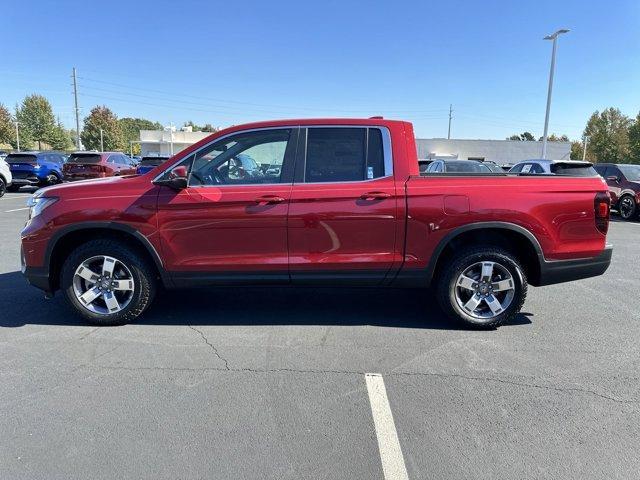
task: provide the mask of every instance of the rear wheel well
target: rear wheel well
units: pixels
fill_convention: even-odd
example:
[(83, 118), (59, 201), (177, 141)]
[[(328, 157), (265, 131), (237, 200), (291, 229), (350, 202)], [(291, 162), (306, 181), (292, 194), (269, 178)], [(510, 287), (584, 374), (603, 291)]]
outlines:
[(64, 261), (75, 248), (89, 241), (97, 239), (109, 239), (117, 241), (136, 251), (139, 255), (147, 261), (150, 267), (155, 271), (157, 278), (161, 280), (160, 272), (153, 256), (139, 238), (125, 231), (111, 228), (88, 228), (71, 231), (57, 240), (51, 253), (49, 260), (49, 276), (53, 291), (59, 289), (60, 275)]
[(518, 260), (524, 270), (528, 280), (533, 286), (539, 282), (540, 274), (540, 266), (537, 252), (531, 240), (521, 233), (504, 228), (482, 228), (464, 232), (451, 239), (440, 253), (434, 270), (433, 279), (437, 277), (457, 252), (466, 247), (484, 245), (499, 247), (513, 254)]

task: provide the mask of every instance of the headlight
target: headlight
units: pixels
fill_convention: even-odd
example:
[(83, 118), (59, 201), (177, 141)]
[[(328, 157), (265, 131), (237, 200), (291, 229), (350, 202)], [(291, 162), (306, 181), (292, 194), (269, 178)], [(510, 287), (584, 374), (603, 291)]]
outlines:
[(27, 204), (29, 208), (29, 220), (41, 214), (43, 210), (57, 201), (58, 199), (54, 197), (48, 197), (34, 196), (28, 200)]

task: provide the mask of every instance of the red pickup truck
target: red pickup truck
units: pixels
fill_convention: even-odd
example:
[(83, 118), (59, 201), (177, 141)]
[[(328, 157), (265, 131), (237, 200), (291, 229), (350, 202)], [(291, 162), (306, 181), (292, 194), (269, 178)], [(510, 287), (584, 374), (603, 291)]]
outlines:
[(144, 175), (101, 179), (54, 186), (40, 190), (32, 199), (28, 223), (22, 232), (22, 265), (28, 281), (50, 295), (60, 289), (72, 307), (91, 322), (103, 325), (121, 324), (135, 319), (149, 306), (159, 285), (169, 288), (250, 284), (310, 284), (426, 287), (434, 285), (443, 312), (472, 326), (494, 327), (512, 319), (521, 310), (529, 285), (539, 286), (599, 275), (609, 267), (612, 251), (606, 242), (610, 201), (607, 187), (601, 178), (489, 173), (446, 173), (420, 174), (411, 123), (374, 118), (273, 121), (236, 126), (216, 133), (180, 153)]

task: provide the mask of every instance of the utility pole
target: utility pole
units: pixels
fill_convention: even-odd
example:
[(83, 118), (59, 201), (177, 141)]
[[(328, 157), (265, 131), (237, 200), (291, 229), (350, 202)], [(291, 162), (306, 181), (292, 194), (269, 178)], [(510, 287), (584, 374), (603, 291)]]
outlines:
[(452, 112), (453, 112), (452, 108), (452, 104), (450, 104), (449, 115), (448, 130), (448, 134), (447, 139), (450, 139), (451, 130)]
[(80, 131), (79, 110), (78, 103), (77, 82), (76, 69), (77, 68), (73, 67), (73, 73), (72, 73), (74, 93), (75, 108), (76, 128), (76, 146), (79, 151), (81, 147), (80, 144)]
[(542, 159), (546, 159), (548, 128), (550, 109), (552, 92), (555, 66), (557, 39), (559, 35), (569, 32), (569, 29), (561, 29), (548, 36), (544, 37), (544, 40), (553, 40), (552, 55), (549, 78), (548, 90), (545, 119), (544, 128), (542, 148), (542, 153), (541, 155)]
[(104, 129), (100, 128), (100, 138), (101, 152), (104, 152), (103, 139), (103, 130)]
[(590, 137), (586, 135), (585, 134), (583, 141), (583, 152), (582, 159), (584, 162), (586, 158), (586, 154), (587, 144)]
[(16, 137), (17, 151), (20, 152), (20, 148), (19, 129), (19, 124), (17, 120), (16, 119), (15, 125), (16, 133)]

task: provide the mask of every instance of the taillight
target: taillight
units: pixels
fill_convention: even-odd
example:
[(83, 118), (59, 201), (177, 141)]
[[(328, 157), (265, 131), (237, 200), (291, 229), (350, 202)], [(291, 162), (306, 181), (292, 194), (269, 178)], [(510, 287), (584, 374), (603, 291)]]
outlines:
[(595, 223), (596, 227), (601, 233), (606, 234), (608, 230), (610, 213), (610, 205), (611, 201), (609, 192), (600, 192), (596, 194), (594, 201)]

